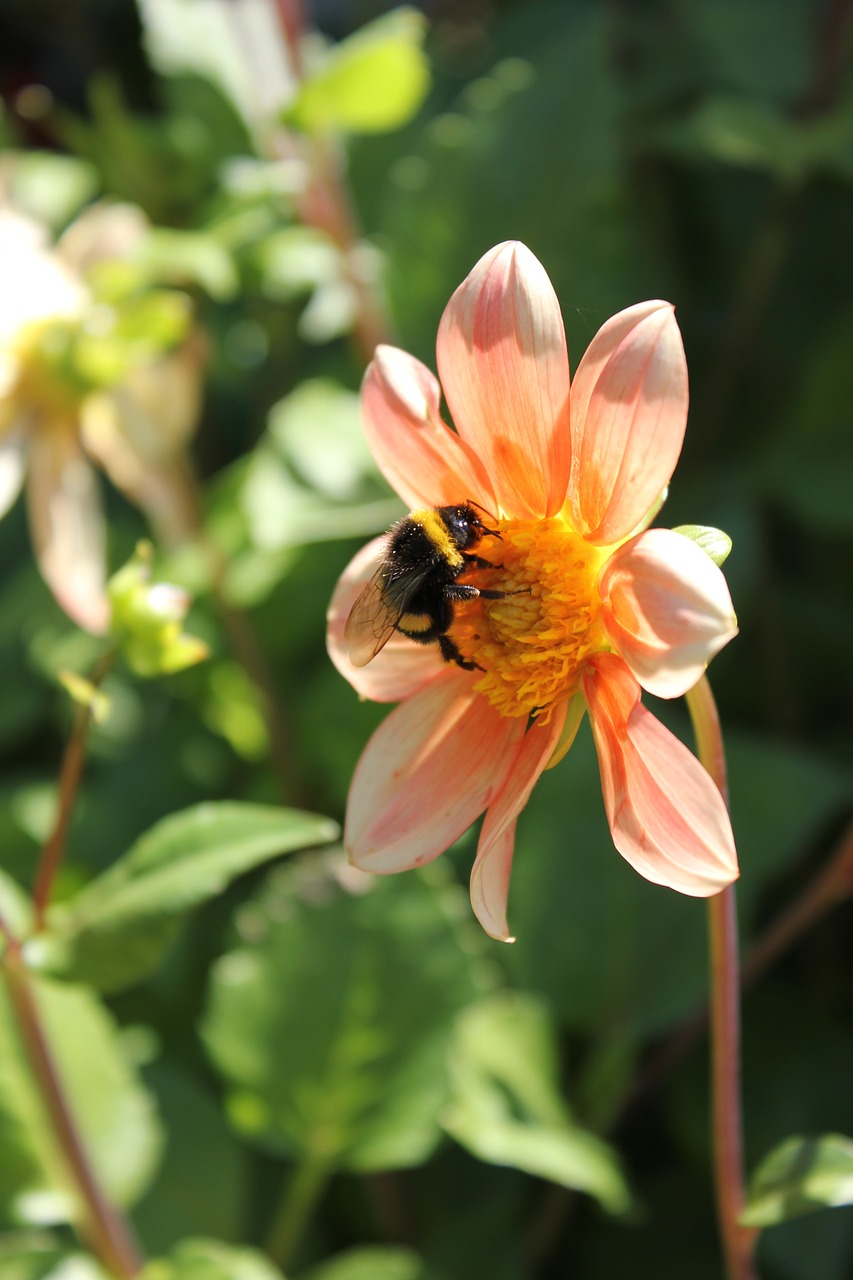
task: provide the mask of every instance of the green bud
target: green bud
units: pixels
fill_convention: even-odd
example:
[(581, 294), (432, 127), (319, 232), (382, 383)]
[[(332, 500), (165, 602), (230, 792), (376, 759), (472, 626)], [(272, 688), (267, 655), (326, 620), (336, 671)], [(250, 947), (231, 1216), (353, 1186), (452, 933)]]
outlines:
[(148, 541), (138, 543), (132, 559), (109, 580), (107, 591), (112, 607), (111, 632), (119, 643), (123, 656), (133, 671), (139, 676), (148, 677), (176, 672), (204, 660), (208, 655), (208, 648), (203, 641), (182, 632), (182, 624), (191, 603), (189, 595), (180, 587), (172, 584), (151, 582), (153, 549)]

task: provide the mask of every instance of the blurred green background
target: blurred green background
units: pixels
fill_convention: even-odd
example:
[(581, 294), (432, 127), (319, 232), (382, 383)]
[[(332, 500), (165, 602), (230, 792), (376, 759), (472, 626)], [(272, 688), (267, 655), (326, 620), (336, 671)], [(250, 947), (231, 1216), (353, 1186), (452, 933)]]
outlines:
[[(226, 564), (217, 589), (192, 543), (158, 547), (158, 575), (195, 593), (189, 625), (213, 650), (206, 664), (148, 683), (119, 667), (107, 678), (112, 714), (95, 731), (58, 891), (69, 902), (161, 819), (207, 801), (289, 805), (340, 821), (359, 751), (386, 710), (358, 700), (325, 657), (324, 614), (337, 577), (357, 547), (401, 512), (361, 440), (356, 393), (372, 339), (381, 334), (433, 366), (436, 328), (447, 298), (483, 252), (502, 239), (523, 239), (545, 265), (563, 305), (572, 366), (612, 312), (651, 296), (675, 303), (690, 366), (691, 406), (686, 445), (660, 522), (718, 525), (735, 543), (726, 568), (741, 632), (711, 668), (726, 738), (742, 878), (738, 890), (745, 951), (802, 897), (841, 842), (853, 808), (853, 252), (853, 6), (845, 0), (438, 0), (389, 29), (390, 62), (374, 72), (380, 106), (372, 124), (322, 84), (312, 101), (283, 69), (280, 21), (297, 7), (232, 0), (3, 0), (0, 10), (1, 174), (12, 200), (59, 234), (92, 199), (138, 204), (153, 225), (147, 270), (188, 295), (206, 348), (203, 410), (192, 447), (207, 532)], [(702, 1004), (706, 978), (704, 905), (642, 882), (610, 846), (590, 733), (584, 727), (567, 761), (544, 778), (519, 824), (510, 905), (515, 947), (489, 942), (469, 917), (465, 890), (474, 836), (429, 870), (366, 886), (343, 872), (334, 847), (261, 868), (272, 846), (193, 898), (202, 905), (180, 925), (173, 909), (147, 936), (86, 936), (68, 960), (48, 962), (59, 1058), (78, 1065), (80, 1097), (95, 1090), (86, 1049), (105, 1067), (102, 1113), (87, 1121), (108, 1181), (167, 1280), (268, 1280), (266, 1245), (285, 1275), (317, 1280), (705, 1279), (723, 1275), (712, 1208), (705, 1035), (657, 1072), (658, 1055)], [(749, 1169), (791, 1134), (853, 1133), (850, 907), (824, 912), (749, 989), (744, 1000), (745, 1139)], [(0, 854), (7, 896), (31, 884), (72, 713), (56, 673), (89, 670), (98, 650), (57, 608), (34, 565), (21, 501), (0, 527)], [(56, 1165), (4, 1024), (9, 1067), (0, 1066), (0, 1277), (52, 1277), (72, 1246)], [(768, 1228), (757, 1255), (766, 1280), (847, 1280), (853, 1273), (853, 1209), (837, 1207)], [(308, 4), (312, 59), (381, 16), (381, 4)], [(105, 485), (111, 571), (126, 560), (147, 523), (117, 491)], [(314, 167), (349, 205), (343, 238), (305, 209), (305, 170)], [(278, 705), (276, 750), (233, 628), (245, 625)], [(680, 708), (654, 708), (686, 737)]]

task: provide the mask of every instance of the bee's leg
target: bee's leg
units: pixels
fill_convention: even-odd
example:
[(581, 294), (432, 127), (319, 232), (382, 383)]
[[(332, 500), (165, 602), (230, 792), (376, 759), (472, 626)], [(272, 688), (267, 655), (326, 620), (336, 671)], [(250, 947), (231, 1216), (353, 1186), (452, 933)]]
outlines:
[(445, 589), (444, 594), (446, 600), (454, 602), (466, 601), (475, 599), (480, 596), (486, 594), (474, 585), (455, 582), (448, 585)]
[(503, 569), (503, 564), (493, 562), (475, 554), (471, 553), (462, 553), (463, 558), (468, 566), (484, 569)]
[(479, 588), (470, 584), (454, 583), (446, 588), (446, 598), (453, 601), (465, 601), (477, 598), (492, 599), (502, 599), (510, 595), (530, 593), (529, 586), (508, 591), (493, 589)]
[(437, 639), (442, 656), (446, 662), (453, 662), (465, 670), (482, 670), (479, 664), (464, 658), (453, 640), (447, 634), (440, 634)]

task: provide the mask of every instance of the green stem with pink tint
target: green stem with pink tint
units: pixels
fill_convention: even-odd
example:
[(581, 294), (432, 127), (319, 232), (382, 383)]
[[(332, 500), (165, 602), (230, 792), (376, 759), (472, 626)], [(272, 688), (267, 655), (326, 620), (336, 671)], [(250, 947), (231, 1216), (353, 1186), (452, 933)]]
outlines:
[[(739, 1224), (745, 1200), (740, 1082), (740, 999), (739, 956), (735, 891), (733, 885), (708, 899), (710, 954), (710, 1010), (712, 1066), (712, 1124), (717, 1208), (728, 1280), (755, 1280), (753, 1256), (757, 1232)], [(686, 697), (694, 729), (698, 755), (728, 805), (725, 755), (717, 709), (707, 678), (703, 676)]]
[[(58, 783), (57, 813), (50, 833), (42, 848), (36, 873), (33, 895), (34, 913), (34, 931), (38, 932), (43, 928), (56, 877), (64, 855), (67, 836), (76, 803), (84, 765), (88, 735), (92, 719), (92, 705), (81, 705), (76, 708), (73, 727), (63, 758)], [(115, 660), (115, 650), (111, 647), (99, 659), (90, 678), (93, 689), (98, 688)]]
[(51, 1047), (46, 1036), (29, 973), (21, 953), (21, 945), (4, 922), (3, 929), (7, 944), (0, 966), (21, 1041), (57, 1142), (63, 1154), (82, 1208), (81, 1235), (108, 1272), (119, 1280), (131, 1280), (142, 1270), (142, 1263), (127, 1223), (103, 1192), (77, 1127)]

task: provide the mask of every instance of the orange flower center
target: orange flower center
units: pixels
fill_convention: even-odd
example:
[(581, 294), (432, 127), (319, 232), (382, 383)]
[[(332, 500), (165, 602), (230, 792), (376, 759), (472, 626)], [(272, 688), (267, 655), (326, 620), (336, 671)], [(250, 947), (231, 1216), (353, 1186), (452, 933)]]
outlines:
[(479, 599), (459, 607), (450, 634), (465, 658), (476, 663), (484, 672), (475, 686), (503, 716), (537, 716), (546, 723), (553, 708), (576, 692), (583, 663), (591, 652), (607, 647), (600, 621), (601, 604), (597, 587), (600, 568), (614, 549), (597, 547), (585, 541), (561, 515), (543, 520), (500, 520), (497, 526), (502, 540), (483, 540), (477, 554), (494, 562), (495, 570), (481, 569), (463, 578), (482, 588), (507, 592), (500, 600)]

